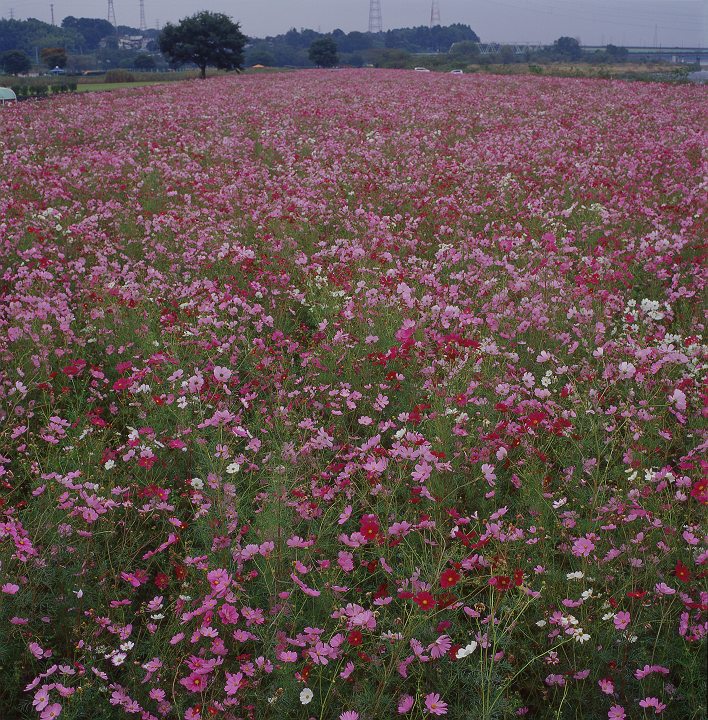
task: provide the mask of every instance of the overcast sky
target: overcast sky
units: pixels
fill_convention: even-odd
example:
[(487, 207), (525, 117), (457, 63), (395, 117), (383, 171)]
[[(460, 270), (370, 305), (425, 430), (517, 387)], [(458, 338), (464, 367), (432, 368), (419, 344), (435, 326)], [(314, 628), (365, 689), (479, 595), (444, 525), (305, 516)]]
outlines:
[[(585, 44), (707, 46), (708, 42), (708, 0), (439, 0), (442, 25), (457, 22), (469, 24), (484, 41), (511, 41), (550, 42), (562, 35), (577, 37)], [(147, 27), (156, 27), (205, 9), (224, 13), (241, 22), (242, 30), (249, 36), (276, 35), (294, 27), (307, 27), (326, 32), (336, 28), (365, 31), (368, 27), (369, 0), (144, 0)], [(21, 19), (33, 17), (49, 22), (52, 1), (57, 24), (68, 15), (80, 17), (107, 17), (108, 0), (0, 0), (0, 16)], [(384, 29), (429, 24), (432, 0), (380, 0)], [(140, 0), (113, 0), (117, 23), (138, 27)]]

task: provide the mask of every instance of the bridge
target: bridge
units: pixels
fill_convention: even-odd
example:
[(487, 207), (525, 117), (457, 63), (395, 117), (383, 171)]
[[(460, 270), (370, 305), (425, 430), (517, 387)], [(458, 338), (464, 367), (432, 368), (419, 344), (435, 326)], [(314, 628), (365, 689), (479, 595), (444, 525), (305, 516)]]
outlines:
[[(672, 47), (624, 46), (628, 51), (629, 55), (628, 60), (653, 60), (665, 62), (680, 63), (695, 63), (708, 64), (708, 48), (694, 47)], [(591, 53), (605, 50), (607, 46), (597, 46), (585, 45), (581, 47), (584, 52)]]
[[(695, 63), (708, 64), (708, 48), (694, 47), (659, 47), (637, 46), (624, 46), (627, 50), (629, 55), (628, 60), (642, 60), (678, 63)], [(491, 42), (483, 43), (476, 43), (481, 56), (495, 55), (505, 48), (511, 48), (515, 55), (523, 55), (541, 50), (550, 45), (538, 42)], [(605, 45), (581, 45), (582, 51), (589, 54), (607, 49)], [(452, 51), (456, 43), (449, 49)]]

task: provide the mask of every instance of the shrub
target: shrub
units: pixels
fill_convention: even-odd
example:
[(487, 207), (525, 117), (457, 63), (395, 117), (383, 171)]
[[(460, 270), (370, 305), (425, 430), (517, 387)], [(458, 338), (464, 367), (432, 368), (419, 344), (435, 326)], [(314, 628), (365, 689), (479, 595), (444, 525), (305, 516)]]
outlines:
[(105, 83), (124, 83), (135, 82), (135, 76), (129, 71), (121, 69), (115, 69), (107, 71), (105, 78)]
[(38, 98), (42, 98), (47, 96), (49, 92), (49, 84), (36, 84), (28, 87), (28, 95), (33, 96)]

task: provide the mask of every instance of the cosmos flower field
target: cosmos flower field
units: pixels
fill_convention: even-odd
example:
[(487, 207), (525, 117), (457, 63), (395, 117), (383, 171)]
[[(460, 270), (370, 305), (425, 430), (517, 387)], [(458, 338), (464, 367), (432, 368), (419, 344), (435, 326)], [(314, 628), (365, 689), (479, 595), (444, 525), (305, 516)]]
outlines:
[(565, 718), (704, 718), (708, 595), (705, 345), (705, 88), (536, 77), (454, 76), (365, 70), (232, 77), (7, 106), (0, 111), (0, 712), (2, 720), (420, 719)]

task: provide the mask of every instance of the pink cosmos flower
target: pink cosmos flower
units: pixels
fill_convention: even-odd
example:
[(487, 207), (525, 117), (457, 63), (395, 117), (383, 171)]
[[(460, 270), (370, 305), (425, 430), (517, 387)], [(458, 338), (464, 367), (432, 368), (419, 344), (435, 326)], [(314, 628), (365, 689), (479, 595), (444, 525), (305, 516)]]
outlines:
[(339, 720), (359, 720), (359, 713), (355, 711), (349, 710), (350, 711), (345, 711), (340, 714)]
[(226, 682), (224, 690), (227, 696), (235, 695), (240, 686), (243, 679), (243, 673), (239, 672), (235, 674), (230, 673), (226, 672)]
[(403, 714), (408, 713), (414, 705), (414, 698), (409, 695), (404, 695), (399, 699), (398, 706), (398, 713)]
[(219, 366), (214, 366), (213, 372), (215, 379), (219, 382), (227, 382), (232, 375), (232, 371), (228, 368)]
[(608, 720), (625, 720), (626, 716), (625, 709), (621, 706), (617, 705), (613, 705), (608, 712)]
[(572, 553), (577, 557), (587, 557), (596, 548), (593, 542), (587, 538), (581, 537), (574, 542), (572, 548)]
[(0, 587), (0, 591), (7, 594), (16, 594), (20, 589), (19, 585), (12, 583), (5, 583)]
[(42, 712), (40, 716), (40, 720), (52, 720), (57, 717), (61, 714), (62, 708), (59, 703), (55, 703), (47, 706)]
[(178, 682), (191, 692), (202, 692), (208, 684), (208, 675), (207, 675), (194, 672), (185, 678), (183, 678)]
[(33, 642), (28, 645), (29, 651), (38, 659), (47, 658), (51, 657), (53, 654), (52, 650), (48, 649), (48, 650), (43, 649), (37, 642)]
[(655, 713), (656, 714), (660, 714), (667, 706), (663, 703), (656, 697), (647, 697), (642, 700), (639, 703), (640, 706), (646, 709), (653, 708)]
[(639, 680), (643, 679), (649, 675), (655, 673), (657, 673), (665, 675), (669, 674), (669, 669), (665, 667), (657, 665), (646, 665), (641, 669), (637, 669), (634, 674), (635, 678)]
[(549, 674), (544, 681), (548, 686), (552, 686), (556, 685), (562, 687), (566, 685), (566, 680), (564, 676), (559, 674)]
[(45, 709), (49, 703), (50, 698), (49, 691), (50, 686), (44, 685), (36, 692), (32, 703), (35, 708), (35, 710), (39, 712)]
[(443, 634), (436, 639), (428, 648), (431, 657), (435, 659), (442, 657), (449, 651), (452, 646), (452, 642), (449, 636)]
[(630, 613), (626, 611), (619, 611), (615, 616), (613, 621), (615, 626), (618, 630), (623, 630), (629, 625), (631, 618)]
[(441, 700), (440, 695), (436, 693), (429, 693), (425, 698), (425, 704), (429, 713), (433, 715), (443, 715), (447, 714), (447, 703)]
[(681, 411), (685, 411), (687, 408), (686, 397), (685, 393), (681, 390), (677, 388), (673, 392), (669, 397), (669, 401), (675, 406), (677, 410)]
[(224, 624), (236, 624), (238, 621), (240, 616), (238, 610), (233, 606), (227, 603), (226, 603), (220, 607), (218, 613), (221, 620)]
[(338, 551), (338, 563), (344, 572), (350, 572), (354, 569), (353, 554), (349, 552), (343, 551)]
[(603, 678), (599, 680), (598, 684), (602, 692), (609, 695), (613, 694), (615, 688), (614, 683), (611, 679), (607, 678)]
[(223, 592), (229, 586), (231, 579), (228, 573), (225, 569), (217, 569), (209, 572), (207, 576), (212, 592), (215, 595)]

